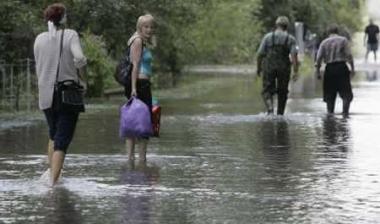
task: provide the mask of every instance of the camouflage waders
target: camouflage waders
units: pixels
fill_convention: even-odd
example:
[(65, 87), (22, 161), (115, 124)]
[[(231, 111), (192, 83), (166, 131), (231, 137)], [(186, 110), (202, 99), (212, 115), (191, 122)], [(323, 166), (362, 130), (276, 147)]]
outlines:
[(267, 108), (268, 113), (273, 113), (273, 95), (277, 93), (278, 95), (278, 101), (277, 114), (282, 115), (284, 112), (286, 104), (288, 92), (288, 85), (290, 78), (291, 68), (291, 64), (289, 58), (290, 50), (287, 43), (289, 35), (287, 36), (285, 42), (281, 44), (275, 44), (274, 38), (275, 36), (273, 31), (272, 36), (272, 46), (269, 48), (267, 53), (263, 62), (263, 85), (262, 96), (265, 104)]

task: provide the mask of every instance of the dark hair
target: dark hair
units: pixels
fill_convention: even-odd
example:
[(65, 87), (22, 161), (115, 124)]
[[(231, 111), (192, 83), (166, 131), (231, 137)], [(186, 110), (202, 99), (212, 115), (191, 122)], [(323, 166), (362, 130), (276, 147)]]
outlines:
[(339, 28), (337, 24), (331, 24), (328, 28), (327, 30), (328, 34), (338, 34), (339, 32)]
[(44, 10), (44, 17), (46, 22), (49, 21), (53, 22), (54, 24), (54, 25), (58, 26), (60, 25), (59, 23), (65, 14), (66, 9), (63, 3), (55, 3), (50, 5)]
[(282, 29), (287, 30), (289, 24), (289, 20), (288, 17), (284, 16), (280, 16), (276, 19), (276, 23), (275, 21), (277, 27), (281, 27)]

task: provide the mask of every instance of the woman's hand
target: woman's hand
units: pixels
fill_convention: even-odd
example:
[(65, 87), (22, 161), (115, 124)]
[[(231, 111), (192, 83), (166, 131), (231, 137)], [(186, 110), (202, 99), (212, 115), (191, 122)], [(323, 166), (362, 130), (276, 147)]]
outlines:
[(355, 70), (351, 70), (350, 73), (350, 77), (353, 78), (354, 77), (356, 73), (355, 74)]
[(137, 93), (136, 89), (132, 89), (131, 94), (131, 96), (137, 97)]
[(315, 75), (319, 81), (320, 80), (322, 79), (321, 73), (319, 69), (316, 69), (315, 71)]

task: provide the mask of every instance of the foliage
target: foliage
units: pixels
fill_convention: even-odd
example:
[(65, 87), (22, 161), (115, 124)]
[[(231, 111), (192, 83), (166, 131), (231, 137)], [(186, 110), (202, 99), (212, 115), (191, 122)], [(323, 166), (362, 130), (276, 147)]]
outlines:
[[(311, 31), (321, 34), (328, 24), (333, 22), (344, 24), (347, 30), (354, 31), (360, 27), (360, 7), (363, 0), (323, 0), (319, 1), (309, 0), (154, 0), (61, 0), (68, 8), (68, 26), (78, 31), (83, 38), (84, 48), (90, 63), (89, 70), (89, 90), (91, 95), (96, 96), (102, 95), (103, 89), (115, 84), (112, 79), (114, 60), (119, 58), (126, 46), (127, 39), (135, 32), (136, 21), (139, 15), (150, 13), (156, 18), (156, 27), (157, 45), (153, 51), (155, 72), (169, 74), (165, 77), (174, 77), (179, 74), (183, 65), (194, 64), (214, 64), (249, 63), (251, 62), (263, 33), (273, 28), (274, 21), (278, 15), (288, 15), (292, 22), (302, 20)], [(43, 10), (56, 0), (10, 0), (0, 2), (0, 60), (4, 60), (10, 63), (14, 60), (28, 57), (33, 59), (33, 44), (35, 36), (39, 33), (46, 30), (46, 25), (43, 19)]]
[(33, 45), (34, 32), (33, 31), (33, 26), (36, 22), (36, 10), (31, 9), (30, 4), (19, 1), (0, 1), (0, 59), (8, 62), (12, 62), (21, 58), (30, 57), (34, 56), (31, 50)]
[(97, 36), (87, 31), (83, 34), (82, 41), (83, 45), (84, 53), (88, 59), (88, 64), (87, 68), (86, 79), (88, 83), (88, 88), (87, 93), (91, 96), (102, 96), (104, 89), (112, 86), (114, 82), (113, 75), (115, 68), (115, 63), (113, 59), (109, 56), (107, 52), (105, 43), (101, 36)]
[(183, 65), (188, 63), (187, 57), (189, 48), (187, 48), (188, 42), (187, 37), (192, 24), (196, 23), (202, 16), (199, 12), (208, 5), (211, 0), (146, 0), (145, 4), (141, 7), (145, 7), (146, 10), (154, 15), (157, 21), (157, 26), (156, 30), (157, 38), (157, 47), (155, 50), (155, 61), (154, 66), (157, 70), (174, 74), (178, 74)]
[(252, 12), (258, 10), (258, 1), (247, 0), (237, 1), (229, 1), (213, 0), (211, 4), (201, 12), (201, 18), (198, 22), (191, 26), (187, 36), (188, 46), (184, 46), (191, 58), (196, 59), (189, 62), (198, 64), (207, 63), (226, 64), (251, 62), (256, 45), (260, 38), (261, 23), (252, 17)]
[[(293, 25), (295, 21), (302, 21), (311, 31), (321, 35), (326, 29), (329, 24), (336, 23), (344, 26), (344, 28), (351, 32), (358, 30), (360, 28), (361, 14), (360, 8), (363, 1), (361, 0), (347, 0), (343, 1), (335, 0), (325, 0), (321, 1), (307, 0), (261, 0), (261, 9), (257, 15), (256, 13), (257, 18), (262, 21), (267, 31), (273, 28), (276, 17), (280, 15), (287, 15)], [(292, 31), (293, 26), (289, 27)]]

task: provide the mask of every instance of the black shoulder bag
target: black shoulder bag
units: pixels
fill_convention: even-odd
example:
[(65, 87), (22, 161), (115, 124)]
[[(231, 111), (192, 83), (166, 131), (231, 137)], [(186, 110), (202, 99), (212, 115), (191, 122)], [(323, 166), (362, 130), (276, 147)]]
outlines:
[(85, 112), (84, 101), (84, 95), (85, 91), (82, 85), (80, 85), (79, 78), (78, 74), (78, 81), (72, 80), (65, 80), (58, 82), (60, 62), (61, 60), (63, 44), (64, 32), (63, 28), (62, 32), (60, 44), (60, 51), (58, 64), (57, 68), (56, 79), (54, 90), (53, 108), (58, 111), (69, 112)]

